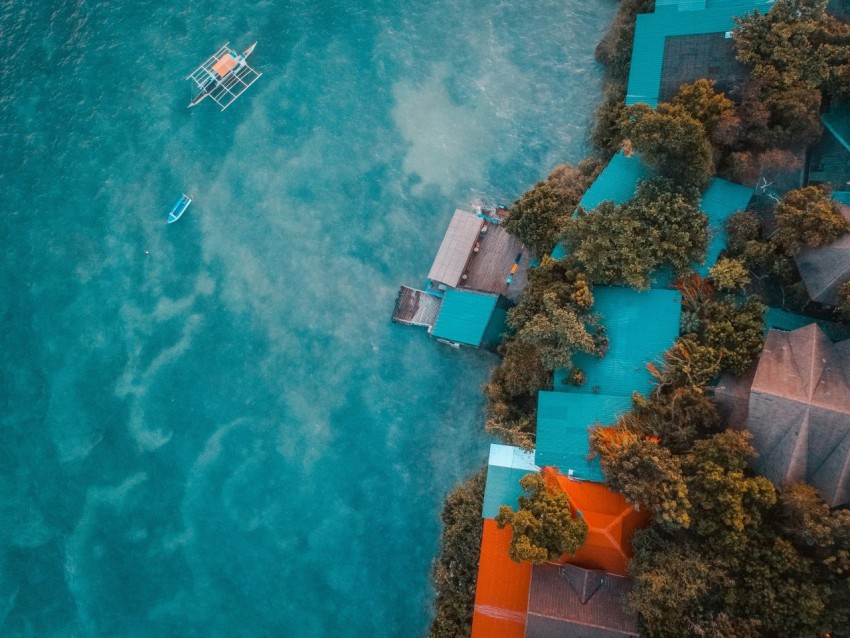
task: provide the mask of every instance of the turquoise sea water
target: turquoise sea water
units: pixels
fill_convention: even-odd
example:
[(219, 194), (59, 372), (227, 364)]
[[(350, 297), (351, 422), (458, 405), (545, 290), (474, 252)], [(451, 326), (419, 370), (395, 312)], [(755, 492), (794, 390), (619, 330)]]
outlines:
[[(0, 241), (0, 635), (9, 636), (418, 636), (428, 627), (432, 599), (428, 571), (438, 548), (440, 503), (447, 490), (486, 458), (480, 387), (494, 362), (492, 354), (443, 348), (420, 331), (389, 322), (398, 283), (421, 284), (454, 208), (478, 199), (508, 204), (559, 162), (580, 160), (602, 75), (591, 54), (614, 10), (613, 0), (335, 2), (77, 2), (11, 2), (0, 7), (4, 59), (0, 69)], [(209, 102), (187, 112), (189, 71), (228, 39), (237, 50), (260, 40), (251, 62), (264, 76), (224, 114)], [(184, 190), (196, 199), (178, 224), (165, 225), (168, 209)]]

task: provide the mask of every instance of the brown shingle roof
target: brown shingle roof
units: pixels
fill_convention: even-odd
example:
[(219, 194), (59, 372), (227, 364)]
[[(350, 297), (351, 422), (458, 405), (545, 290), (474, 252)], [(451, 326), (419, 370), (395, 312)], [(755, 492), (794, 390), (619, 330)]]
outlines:
[[(836, 306), (838, 302), (837, 292), (840, 285), (850, 279), (850, 232), (841, 237), (832, 244), (818, 248), (807, 248), (800, 251), (795, 257), (799, 272), (810, 298), (817, 302)], [(843, 216), (850, 221), (850, 207), (839, 203), (839, 207)]]
[[(548, 563), (533, 567), (529, 597), (526, 638), (616, 638), (638, 637), (637, 617), (627, 612), (623, 605), (624, 596), (631, 590), (631, 579), (598, 571), (588, 571), (574, 565), (557, 565)], [(581, 601), (586, 596), (586, 603)]]
[[(753, 434), (753, 443), (759, 455), (752, 463), (753, 467), (781, 488), (793, 482), (804, 481), (815, 487), (828, 504), (835, 506), (850, 501), (850, 340), (833, 345), (817, 325), (811, 325), (789, 332), (770, 330), (750, 390), (746, 426)], [(722, 381), (716, 396), (728, 409), (736, 413), (734, 390), (722, 390)]]

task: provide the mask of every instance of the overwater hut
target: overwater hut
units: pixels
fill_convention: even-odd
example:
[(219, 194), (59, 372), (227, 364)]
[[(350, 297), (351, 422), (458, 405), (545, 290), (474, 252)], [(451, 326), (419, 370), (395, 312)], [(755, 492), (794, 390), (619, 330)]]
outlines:
[(850, 340), (833, 344), (815, 323), (789, 332), (770, 330), (757, 366), (753, 372), (741, 378), (725, 375), (718, 384), (715, 393), (732, 426), (748, 429), (753, 435), (753, 444), (759, 455), (751, 462), (754, 469), (768, 478), (780, 489), (792, 483), (803, 481), (815, 487), (827, 503), (833, 506), (850, 503)]
[(393, 321), (410, 325), (424, 326), (437, 339), (453, 345), (492, 348), (499, 343), (504, 332), (507, 309), (518, 300), (526, 284), (531, 256), (521, 241), (500, 227), (501, 215), (495, 211), (475, 213), (457, 209), (454, 213), (432, 265), (424, 289), (401, 286), (393, 314)]

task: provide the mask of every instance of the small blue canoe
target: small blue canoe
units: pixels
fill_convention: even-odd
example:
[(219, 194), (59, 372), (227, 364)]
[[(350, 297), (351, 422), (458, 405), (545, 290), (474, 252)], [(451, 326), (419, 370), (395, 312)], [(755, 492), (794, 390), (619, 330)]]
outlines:
[(181, 198), (177, 201), (171, 210), (168, 215), (168, 223), (176, 222), (182, 215), (188, 207), (192, 201), (191, 197), (185, 194), (183, 194)]

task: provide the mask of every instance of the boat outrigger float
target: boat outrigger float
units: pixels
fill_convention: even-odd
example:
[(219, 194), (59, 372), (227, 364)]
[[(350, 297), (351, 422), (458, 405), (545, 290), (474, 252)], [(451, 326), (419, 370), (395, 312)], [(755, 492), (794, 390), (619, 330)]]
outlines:
[(189, 195), (183, 194), (181, 198), (175, 203), (168, 215), (168, 219), (167, 223), (172, 223), (177, 221), (181, 217), (192, 201), (192, 199)]
[(247, 64), (247, 57), (253, 52), (256, 42), (240, 54), (229, 48), (227, 43), (223, 46), (186, 78), (194, 81), (198, 88), (199, 92), (191, 101), (187, 108), (197, 105), (206, 98), (210, 97), (220, 106), (222, 111), (235, 101), (242, 93), (262, 75)]

